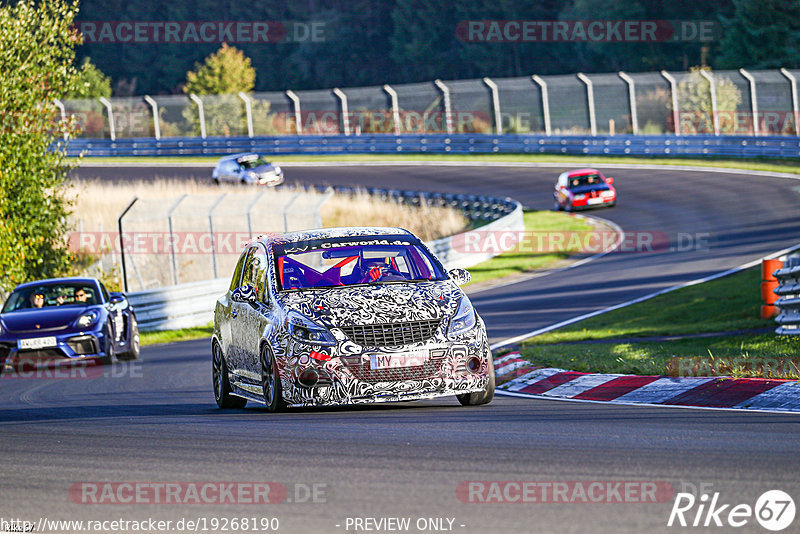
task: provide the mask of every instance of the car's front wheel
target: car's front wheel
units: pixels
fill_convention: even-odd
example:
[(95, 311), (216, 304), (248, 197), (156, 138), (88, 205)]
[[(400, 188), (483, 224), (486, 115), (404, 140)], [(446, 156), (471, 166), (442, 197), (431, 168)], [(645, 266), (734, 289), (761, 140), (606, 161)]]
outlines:
[(262, 385), (265, 405), (269, 411), (274, 412), (282, 411), (286, 406), (282, 396), (282, 391), (280, 377), (278, 370), (277, 363), (269, 347), (265, 343), (261, 350)]
[(212, 345), (212, 376), (215, 399), (218, 406), (223, 409), (229, 409), (242, 408), (248, 403), (246, 399), (232, 395), (228, 369), (220, 347), (215, 341)]
[(134, 360), (138, 359), (140, 352), (140, 342), (137, 322), (134, 315), (132, 313), (129, 318), (129, 333), (130, 331), (128, 342), (129, 346), (128, 350), (118, 355), (118, 359), (122, 361)]
[(458, 401), (464, 406), (475, 406), (489, 403), (493, 399), (495, 390), (495, 373), (493, 359), (490, 351), (487, 347), (489, 372), (489, 380), (484, 390), (476, 392), (457, 395)]

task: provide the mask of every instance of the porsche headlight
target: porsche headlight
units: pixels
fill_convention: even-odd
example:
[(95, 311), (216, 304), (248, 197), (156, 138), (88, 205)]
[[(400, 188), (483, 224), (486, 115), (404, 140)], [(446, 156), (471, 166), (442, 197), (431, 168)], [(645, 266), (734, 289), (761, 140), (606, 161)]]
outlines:
[(99, 314), (95, 311), (91, 311), (82, 315), (76, 322), (76, 326), (84, 328), (89, 326), (93, 324), (98, 320)]
[(465, 294), (459, 303), (456, 313), (451, 319), (448, 328), (447, 335), (452, 338), (459, 336), (474, 328), (477, 322), (476, 314), (469, 298)]
[(298, 341), (313, 345), (331, 346), (336, 344), (336, 340), (327, 329), (315, 323), (306, 317), (298, 313), (290, 313), (287, 319), (287, 325), (288, 331), (291, 337)]

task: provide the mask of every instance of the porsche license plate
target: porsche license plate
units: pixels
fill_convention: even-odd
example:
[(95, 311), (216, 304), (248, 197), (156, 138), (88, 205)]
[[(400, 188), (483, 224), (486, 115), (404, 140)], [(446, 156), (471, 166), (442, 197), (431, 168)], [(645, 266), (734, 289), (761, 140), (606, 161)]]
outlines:
[(21, 350), (32, 350), (50, 347), (55, 347), (57, 344), (56, 337), (51, 336), (49, 337), (44, 337), (21, 339), (18, 342), (18, 348)]
[(601, 197), (594, 197), (596, 198), (592, 198), (588, 199), (588, 204), (593, 204), (591, 205), (597, 204), (602, 204), (604, 199)]
[(423, 366), (429, 357), (427, 351), (410, 351), (408, 352), (393, 354), (370, 354), (370, 369), (374, 370), (394, 368)]

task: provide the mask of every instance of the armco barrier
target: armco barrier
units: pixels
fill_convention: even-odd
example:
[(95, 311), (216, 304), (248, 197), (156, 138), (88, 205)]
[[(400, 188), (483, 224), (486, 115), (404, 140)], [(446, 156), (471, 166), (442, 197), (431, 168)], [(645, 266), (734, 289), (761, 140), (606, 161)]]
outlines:
[(774, 303), (780, 313), (775, 320), (779, 326), (775, 333), (786, 335), (800, 335), (800, 256), (788, 256), (782, 269), (775, 271), (774, 275), (780, 284), (774, 291), (780, 298)]
[[(143, 331), (185, 328), (204, 325), (212, 321), (216, 300), (229, 288), (230, 278), (225, 278), (182, 284), (169, 287), (128, 293), (128, 297), (135, 310), (140, 327)], [(370, 189), (370, 194), (394, 197), (413, 204), (417, 199), (424, 198), (434, 204), (450, 205), (460, 208), (473, 220), (493, 221), (480, 227), (480, 231), (520, 231), (524, 230), (522, 205), (513, 200), (469, 195), (442, 195), (427, 193)], [(453, 246), (454, 241), (460, 240), (458, 235), (440, 239), (427, 243), (447, 269), (471, 266), (491, 258), (494, 254), (490, 252), (469, 253)], [(354, 191), (347, 188), (339, 188), (339, 192)]]
[(773, 157), (790, 158), (800, 157), (800, 136), (774, 136), (698, 135), (686, 136), (664, 135), (607, 135), (603, 136), (508, 134), (500, 135), (478, 134), (451, 134), (409, 135), (368, 134), (364, 135), (293, 135), (262, 137), (180, 137), (156, 139), (152, 138), (130, 138), (113, 141), (106, 139), (71, 139), (67, 146), (67, 154), (71, 156), (82, 154), (88, 157), (187, 156), (217, 156), (246, 151), (253, 151), (269, 155), (294, 154), (366, 154), (431, 153), (440, 154), (503, 153), (534, 153), (584, 155), (651, 156)]

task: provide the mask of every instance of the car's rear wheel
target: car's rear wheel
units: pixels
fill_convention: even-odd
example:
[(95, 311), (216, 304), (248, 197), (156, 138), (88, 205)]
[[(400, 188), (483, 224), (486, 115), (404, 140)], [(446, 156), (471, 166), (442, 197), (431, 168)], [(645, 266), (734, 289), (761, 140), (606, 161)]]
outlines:
[(138, 325), (135, 317), (132, 313), (129, 320), (130, 322), (129, 331), (130, 333), (128, 342), (130, 346), (128, 350), (118, 355), (118, 359), (121, 361), (137, 360), (140, 354), (140, 343)]
[(221, 349), (216, 342), (212, 344), (212, 376), (215, 399), (219, 408), (226, 409), (244, 408), (248, 400), (232, 395), (227, 365), (221, 351)]
[(458, 401), (464, 406), (475, 406), (489, 403), (493, 398), (495, 390), (495, 373), (493, 359), (490, 351), (487, 346), (486, 352), (487, 351), (489, 371), (489, 380), (484, 390), (476, 392), (458, 395), (457, 396)]
[(269, 347), (265, 343), (261, 350), (262, 385), (265, 405), (269, 411), (274, 412), (282, 411), (286, 406), (282, 396), (282, 391), (280, 377), (278, 370), (277, 363)]

